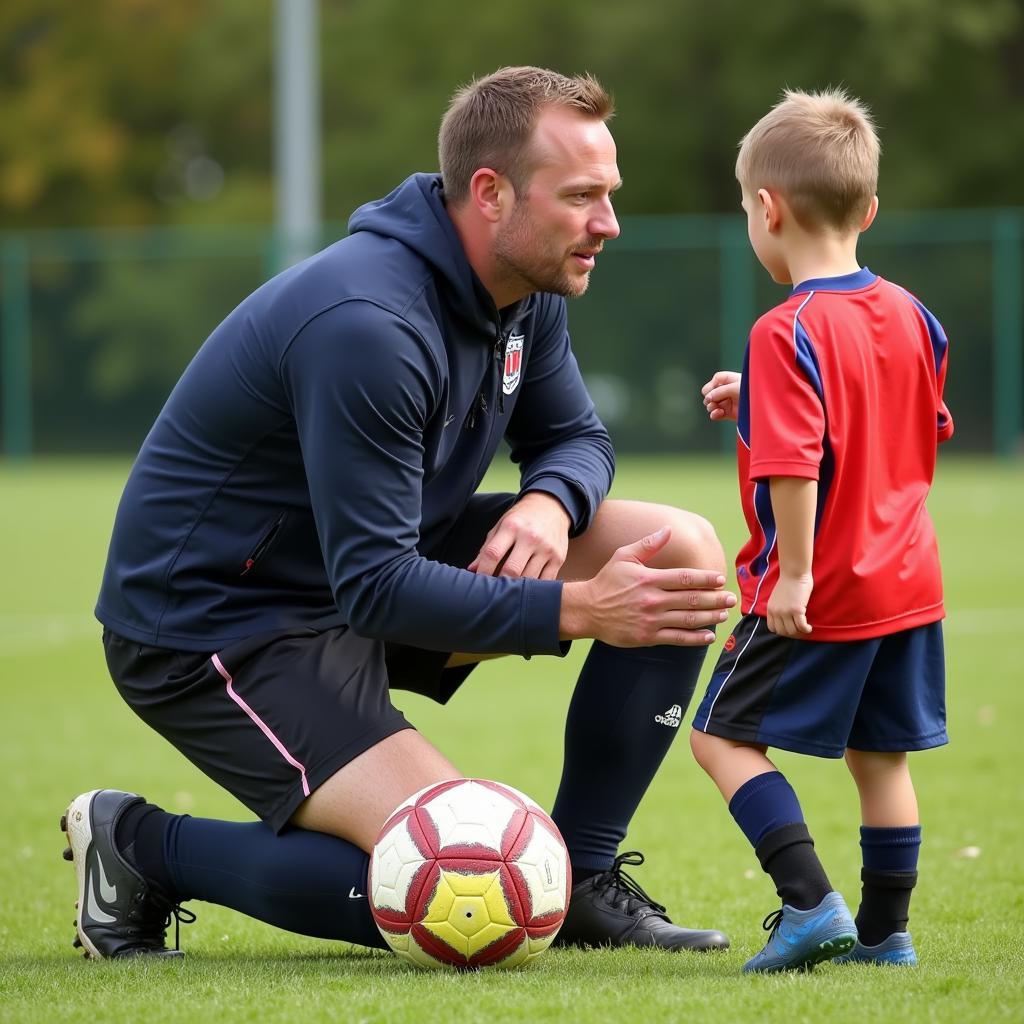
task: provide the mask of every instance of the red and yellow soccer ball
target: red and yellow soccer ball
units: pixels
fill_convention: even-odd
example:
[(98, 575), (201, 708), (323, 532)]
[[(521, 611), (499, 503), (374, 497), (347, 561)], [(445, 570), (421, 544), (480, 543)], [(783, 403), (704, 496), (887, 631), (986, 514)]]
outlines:
[(523, 793), (497, 782), (475, 779), (457, 779), (428, 786), (401, 805), (384, 824), (370, 858), (369, 891), (373, 916), (386, 942), (401, 958), (420, 967), (447, 968), (517, 967), (536, 958), (550, 945), (566, 915), (572, 878), (565, 844), (550, 817)]

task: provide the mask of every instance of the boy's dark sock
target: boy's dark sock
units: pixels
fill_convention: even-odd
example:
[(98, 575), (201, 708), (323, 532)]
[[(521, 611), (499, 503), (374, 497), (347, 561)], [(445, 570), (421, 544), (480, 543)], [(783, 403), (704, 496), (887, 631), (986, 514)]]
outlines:
[(751, 845), (755, 848), (766, 834), (784, 825), (805, 822), (802, 810), (795, 792), (782, 773), (772, 770), (750, 779), (737, 790), (729, 802), (729, 810)]
[(372, 918), (367, 895), (368, 854), (344, 840), (321, 833), (294, 828), (277, 835), (262, 822), (239, 823), (171, 815), (149, 804), (131, 808), (119, 823), (117, 839), (120, 848), (146, 879), (157, 883), (176, 903), (196, 898), (230, 908), (289, 931), (321, 938), (341, 940), (372, 947), (386, 946)]
[(610, 868), (633, 815), (677, 733), (692, 696), (707, 649), (664, 646), (621, 650), (594, 640), (578, 681), (567, 714), (563, 773), (551, 815), (566, 840), (575, 880)]
[(856, 918), (859, 939), (863, 945), (875, 946), (895, 932), (906, 931), (909, 919), (909, 906), (913, 889), (917, 880), (917, 866), (921, 840), (921, 827), (917, 825), (891, 828), (861, 827), (861, 843), (863, 859), (861, 903)]
[(764, 871), (770, 875), (783, 902), (799, 910), (815, 908), (832, 888), (814, 849), (797, 796), (786, 778), (779, 771), (771, 771), (751, 778), (736, 791), (729, 803), (729, 810), (753, 847)]
[(917, 883), (918, 872), (877, 872), (863, 867), (861, 874), (862, 884), (861, 902), (855, 919), (860, 943), (867, 946), (877, 945), (893, 933), (906, 931), (909, 919), (909, 906), (913, 889)]
[(817, 906), (832, 889), (823, 867), (814, 850), (814, 843), (804, 822), (783, 825), (765, 834), (754, 849), (763, 870), (771, 876), (781, 901), (798, 910), (807, 910)]

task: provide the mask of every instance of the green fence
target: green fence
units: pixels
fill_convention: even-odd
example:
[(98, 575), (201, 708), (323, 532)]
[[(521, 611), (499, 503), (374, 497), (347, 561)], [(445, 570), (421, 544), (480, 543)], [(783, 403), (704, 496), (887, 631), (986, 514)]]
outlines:
[[(225, 314), (279, 265), (279, 248), (272, 232), (262, 229), (161, 229), (126, 232), (44, 231), (0, 234), (0, 356), (3, 453), (14, 459), (38, 453), (135, 452), (174, 381), (201, 342)], [(757, 265), (748, 247), (743, 219), (733, 215), (624, 218), (621, 237), (606, 248), (588, 294), (569, 307), (574, 346), (592, 392), (620, 451), (704, 451), (733, 444), (729, 431), (707, 421), (699, 400), (699, 386), (718, 367), (737, 367), (751, 322), (786, 294)], [(956, 449), (1017, 454), (1024, 443), (1024, 209), (882, 214), (861, 243), (862, 262), (917, 294), (943, 322), (952, 343), (947, 397), (957, 425)], [(343, 229), (324, 230), (327, 242)]]

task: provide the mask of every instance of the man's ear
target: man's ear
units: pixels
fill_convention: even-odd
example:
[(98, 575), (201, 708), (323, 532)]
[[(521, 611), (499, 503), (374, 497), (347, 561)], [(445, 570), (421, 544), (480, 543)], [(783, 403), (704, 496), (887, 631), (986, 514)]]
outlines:
[(867, 212), (859, 228), (860, 232), (866, 231), (871, 225), (877, 214), (879, 205), (878, 196), (873, 196)]
[(471, 202), (485, 220), (492, 223), (500, 222), (514, 200), (514, 192), (508, 179), (502, 174), (490, 168), (479, 168), (471, 178), (469, 191)]
[(768, 233), (777, 233), (782, 224), (783, 204), (780, 197), (763, 188), (758, 190), (756, 197)]

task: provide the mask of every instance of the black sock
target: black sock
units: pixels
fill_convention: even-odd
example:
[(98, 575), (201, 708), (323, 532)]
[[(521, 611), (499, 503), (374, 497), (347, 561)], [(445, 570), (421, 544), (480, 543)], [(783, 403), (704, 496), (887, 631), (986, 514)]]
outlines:
[(133, 804), (121, 816), (116, 825), (115, 840), (119, 850), (147, 881), (154, 882), (169, 898), (176, 899), (174, 884), (167, 866), (164, 850), (166, 831), (175, 816), (150, 803)]
[(913, 889), (918, 879), (918, 871), (904, 872), (884, 872), (862, 868), (862, 897), (856, 920), (859, 941), (866, 946), (878, 945), (893, 933), (906, 931), (909, 918), (909, 906)]
[(632, 649), (618, 649), (594, 640), (574, 692), (566, 722), (563, 772), (552, 815), (566, 842), (575, 877), (580, 880), (587, 870), (597, 873), (610, 867), (635, 811), (676, 735), (689, 704), (707, 649), (664, 646)]
[(814, 850), (813, 842), (805, 823), (795, 823), (782, 826), (764, 835), (754, 850), (764, 871), (770, 875), (783, 902), (798, 910), (807, 910), (817, 906), (832, 889), (823, 867)]
[(290, 827), (279, 835), (262, 822), (238, 823), (183, 816), (173, 817), (166, 831), (166, 861), (174, 882), (174, 890), (184, 899), (199, 899), (230, 908), (289, 931), (320, 938), (342, 940), (366, 946), (387, 948), (372, 918), (367, 893), (368, 854), (347, 841), (322, 833)]

